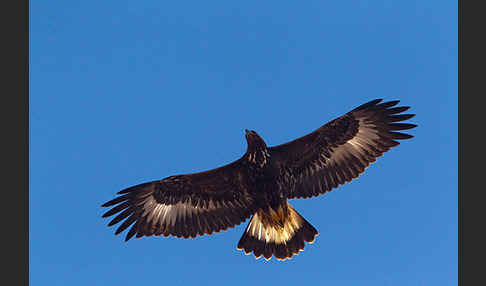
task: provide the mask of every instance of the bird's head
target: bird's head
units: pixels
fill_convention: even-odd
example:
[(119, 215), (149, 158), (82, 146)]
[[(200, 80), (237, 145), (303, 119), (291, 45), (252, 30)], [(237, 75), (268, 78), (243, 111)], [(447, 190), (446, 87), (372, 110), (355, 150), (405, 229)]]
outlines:
[(253, 150), (266, 149), (267, 147), (265, 142), (255, 131), (251, 130), (245, 129), (245, 136), (247, 141), (248, 147), (249, 150)]
[(269, 161), (270, 155), (265, 142), (255, 131), (251, 130), (245, 130), (247, 143), (248, 143), (248, 147), (245, 156), (249, 162), (258, 166), (262, 169)]

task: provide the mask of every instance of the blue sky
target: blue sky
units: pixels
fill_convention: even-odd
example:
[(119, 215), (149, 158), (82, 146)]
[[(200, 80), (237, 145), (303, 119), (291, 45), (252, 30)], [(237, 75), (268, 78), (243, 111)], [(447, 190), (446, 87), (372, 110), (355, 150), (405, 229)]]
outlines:
[[(208, 285), (288, 284), (315, 285), (457, 285), (457, 1), (245, 1), (237, 4), (232, 1), (44, 1), (30, 2), (30, 285)], [(257, 260), (236, 250), (236, 245), (246, 226), (246, 222), (228, 231), (189, 240), (173, 238), (141, 238), (125, 243), (101, 217), (104, 211), (100, 206), (122, 188), (176, 174), (206, 170), (237, 160), (246, 150), (244, 128), (254, 129), (272, 146), (301, 136), (357, 106), (374, 98), (398, 99), (418, 115), (410, 121), (420, 126), (409, 132), (416, 136), (384, 155), (356, 180), (317, 198), (290, 202), (320, 233), (315, 243), (287, 262)]]

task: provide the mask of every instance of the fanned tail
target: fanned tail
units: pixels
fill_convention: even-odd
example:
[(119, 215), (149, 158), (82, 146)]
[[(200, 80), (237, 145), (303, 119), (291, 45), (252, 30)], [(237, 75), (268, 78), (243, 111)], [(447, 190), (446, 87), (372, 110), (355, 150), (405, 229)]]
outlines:
[(238, 244), (238, 249), (244, 250), (245, 254), (250, 254), (252, 251), (257, 259), (263, 255), (267, 261), (273, 256), (280, 260), (290, 259), (295, 254), (297, 254), (305, 248), (305, 242), (312, 243), (318, 233), (316, 229), (286, 202), (284, 205), (279, 205), (275, 210), (270, 207), (266, 209), (259, 209), (253, 216)]

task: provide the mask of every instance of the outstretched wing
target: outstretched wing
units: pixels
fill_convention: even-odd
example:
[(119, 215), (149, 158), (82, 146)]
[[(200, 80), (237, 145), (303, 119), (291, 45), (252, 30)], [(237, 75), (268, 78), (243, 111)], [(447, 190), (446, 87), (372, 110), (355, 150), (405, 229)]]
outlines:
[(307, 135), (285, 144), (269, 148), (271, 156), (276, 159), (281, 171), (281, 177), (289, 192), (288, 198), (306, 198), (319, 195), (331, 190), (357, 177), (373, 162), (392, 147), (399, 145), (396, 140), (413, 138), (413, 136), (395, 131), (410, 129), (418, 125), (406, 123), (396, 123), (412, 118), (415, 114), (398, 114), (409, 109), (409, 107), (394, 107), (399, 101), (390, 101), (379, 104), (382, 99), (377, 99), (362, 105), (334, 120), (329, 122), (313, 132)]
[(102, 216), (107, 217), (118, 214), (108, 225), (111, 226), (123, 221), (114, 234), (118, 234), (133, 224), (126, 237), (126, 241), (135, 235), (138, 237), (155, 235), (174, 236), (187, 238), (220, 231), (239, 224), (251, 216), (256, 209), (252, 198), (245, 183), (243, 168), (241, 159), (219, 168), (204, 172), (185, 175), (172, 176), (159, 181), (142, 184), (120, 191), (118, 197), (102, 205), (104, 207), (113, 207)]

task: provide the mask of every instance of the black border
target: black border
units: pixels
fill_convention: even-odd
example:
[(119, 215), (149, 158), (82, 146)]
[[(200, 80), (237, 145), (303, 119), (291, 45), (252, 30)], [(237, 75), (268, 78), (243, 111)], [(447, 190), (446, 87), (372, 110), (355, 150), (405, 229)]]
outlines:
[[(484, 270), (486, 250), (485, 244), (486, 238), (485, 232), (485, 217), (486, 203), (484, 187), (480, 180), (485, 177), (485, 168), (482, 163), (484, 155), (485, 143), (483, 136), (485, 132), (484, 106), (482, 102), (485, 97), (485, 87), (486, 46), (484, 42), (484, 9), (479, 5), (480, 1), (464, 1), (458, 0), (459, 25), (458, 34), (458, 140), (458, 271), (459, 285), (484, 285)], [(468, 140), (468, 135), (473, 138)]]
[[(19, 62), (18, 72), (20, 75), (20, 82), (18, 83), (21, 90), (19, 98), (19, 105), (23, 107), (22, 112), (18, 112), (20, 116), (19, 120), (25, 128), (19, 128), (19, 132), (23, 138), (23, 144), (18, 144), (21, 150), (19, 168), (25, 170), (23, 177), (18, 186), (20, 187), (18, 192), (21, 196), (20, 205), (22, 205), (24, 217), (19, 216), (22, 221), (17, 228), (21, 228), (18, 232), (19, 235), (13, 237), (24, 247), (19, 253), (17, 262), (23, 269), (24, 275), (20, 275), (13, 280), (25, 285), (29, 285), (29, 1), (25, 0), (16, 2), (20, 9), (23, 13), (23, 17), (18, 17), (19, 26), (18, 37), (20, 44), (18, 50), (22, 58)], [(21, 277), (25, 278), (22, 281)]]
[(4, 129), (2, 133), (3, 157), (2, 163), (3, 167), (2, 174), (2, 210), (3, 216), (2, 225), (3, 247), (4, 252), (2, 256), (5, 265), (2, 271), (4, 284), (29, 285), (29, 0), (23, 1), (11, 1), (5, 4), (2, 10), (3, 14), (3, 28), (2, 47), (4, 57), (2, 68), (4, 69), (3, 76), (2, 110), (1, 117)]

